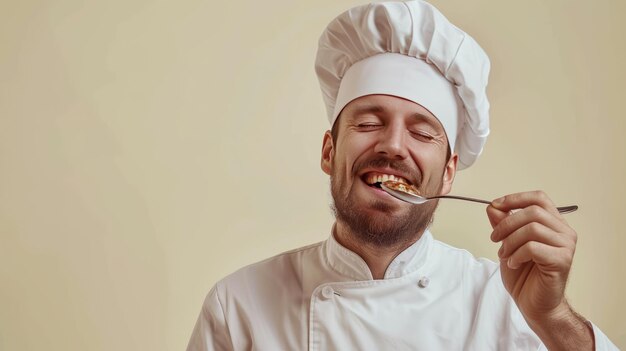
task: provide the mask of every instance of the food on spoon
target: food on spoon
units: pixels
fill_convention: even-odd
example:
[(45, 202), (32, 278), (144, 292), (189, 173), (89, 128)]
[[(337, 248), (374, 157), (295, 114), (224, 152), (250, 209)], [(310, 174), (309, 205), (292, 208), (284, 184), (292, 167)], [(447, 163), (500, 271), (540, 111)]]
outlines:
[(396, 181), (389, 180), (382, 183), (386, 186), (391, 189), (408, 193), (413, 195), (420, 196), (417, 189), (412, 185)]

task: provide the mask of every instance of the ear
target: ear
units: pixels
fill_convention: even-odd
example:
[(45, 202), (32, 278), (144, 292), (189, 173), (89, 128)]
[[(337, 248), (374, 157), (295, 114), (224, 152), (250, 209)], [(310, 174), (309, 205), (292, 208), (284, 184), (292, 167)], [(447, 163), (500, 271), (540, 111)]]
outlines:
[(334, 151), (334, 147), (331, 132), (327, 130), (324, 135), (321, 156), (321, 168), (327, 175), (331, 175), (333, 161)]
[(458, 154), (454, 153), (450, 158), (444, 169), (444, 172), (442, 181), (443, 181), (441, 193), (443, 195), (447, 194), (451, 191), (456, 172), (458, 159)]

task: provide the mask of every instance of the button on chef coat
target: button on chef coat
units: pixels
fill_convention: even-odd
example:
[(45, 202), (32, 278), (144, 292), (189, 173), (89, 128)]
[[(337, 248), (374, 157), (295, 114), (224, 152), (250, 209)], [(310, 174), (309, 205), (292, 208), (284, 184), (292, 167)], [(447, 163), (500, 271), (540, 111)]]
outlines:
[[(326, 241), (291, 251), (243, 268), (218, 282), (207, 295), (188, 346), (188, 351), (213, 350), (487, 350), (545, 350), (538, 337), (528, 326), (502, 283), (498, 264), (488, 260), (475, 258), (468, 252), (435, 240), (427, 230), (420, 240), (402, 252), (390, 263), (383, 280), (374, 280), (366, 263), (357, 255), (339, 244), (332, 235)], [(597, 350), (618, 350), (599, 329), (593, 325)]]

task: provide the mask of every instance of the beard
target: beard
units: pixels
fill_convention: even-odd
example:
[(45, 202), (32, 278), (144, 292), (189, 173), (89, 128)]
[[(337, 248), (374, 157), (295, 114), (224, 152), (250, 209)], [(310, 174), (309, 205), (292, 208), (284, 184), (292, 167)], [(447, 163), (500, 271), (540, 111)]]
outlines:
[[(438, 200), (432, 200), (420, 205), (408, 205), (407, 211), (397, 211), (398, 207), (383, 201), (376, 201), (365, 204), (357, 202), (352, 194), (352, 189), (344, 196), (342, 192), (342, 185), (334, 173), (330, 178), (333, 201), (331, 208), (337, 221), (345, 224), (351, 233), (352, 237), (363, 244), (383, 248), (393, 248), (417, 241), (423, 233), (432, 223)], [(405, 170), (406, 166), (399, 164), (394, 164), (395, 161), (379, 159), (370, 161), (366, 166), (386, 166), (399, 170)], [(364, 205), (375, 211), (374, 215), (363, 210)], [(442, 187), (441, 183), (434, 186), (431, 190), (440, 191)]]

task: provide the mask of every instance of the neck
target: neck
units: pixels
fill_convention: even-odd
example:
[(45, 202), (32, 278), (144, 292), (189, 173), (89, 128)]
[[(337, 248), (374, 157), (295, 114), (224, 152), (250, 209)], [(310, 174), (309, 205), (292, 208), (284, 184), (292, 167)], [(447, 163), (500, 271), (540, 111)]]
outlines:
[(421, 238), (423, 231), (418, 234), (411, 240), (387, 247), (383, 247), (370, 243), (365, 243), (352, 233), (349, 227), (343, 223), (338, 221), (335, 225), (334, 230), (334, 235), (337, 242), (346, 248), (360, 256), (368, 266), (372, 275), (373, 279), (383, 279), (386, 271), (391, 262), (403, 251)]

